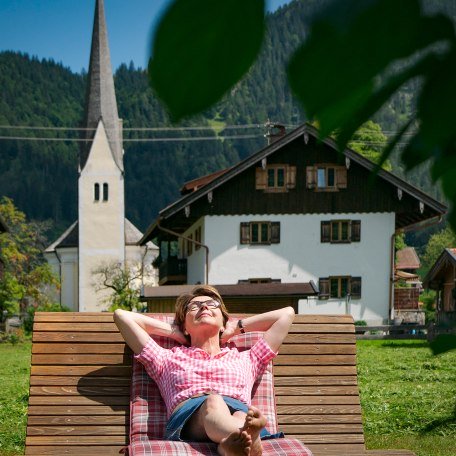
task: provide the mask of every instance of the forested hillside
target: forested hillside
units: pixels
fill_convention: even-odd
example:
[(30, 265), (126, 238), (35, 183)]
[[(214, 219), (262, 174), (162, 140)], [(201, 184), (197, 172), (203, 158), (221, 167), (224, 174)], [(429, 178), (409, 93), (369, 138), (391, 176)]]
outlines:
[[(304, 38), (310, 19), (328, 0), (295, 0), (268, 17), (268, 33), (260, 57), (244, 79), (217, 105), (204, 115), (178, 125), (182, 130), (140, 131), (128, 128), (165, 128), (171, 126), (166, 114), (149, 87), (145, 71), (126, 65), (119, 67), (114, 75), (120, 116), (124, 121), (126, 192), (126, 216), (143, 230), (152, 222), (160, 210), (179, 196), (179, 189), (184, 181), (229, 166), (265, 146), (264, 128), (255, 127), (269, 119), (291, 125), (298, 125), (306, 119), (290, 93), (285, 76), (285, 64), (290, 54)], [(5, 126), (56, 127), (79, 127), (82, 120), (86, 78), (84, 74), (76, 74), (56, 62), (36, 59), (20, 53), (4, 52), (0, 54), (0, 136), (67, 138), (59, 141), (0, 139), (0, 194), (13, 198), (16, 205), (32, 219), (51, 219), (55, 225), (49, 237), (54, 237), (77, 218), (77, 165), (78, 143), (70, 139), (79, 137), (76, 130), (12, 129)], [(397, 129), (413, 107), (413, 97), (419, 86), (417, 81), (402, 90), (375, 119), (387, 134)], [(421, 169), (409, 175), (407, 180), (439, 198), (441, 194), (431, 183), (426, 169)], [(455, 18), (456, 14), (455, 2), (440, 0), (428, 0), (424, 3), (429, 10), (443, 10)], [(251, 139), (206, 139), (217, 135), (251, 136)], [(145, 138), (159, 138), (184, 137), (186, 141), (143, 141)], [(394, 172), (402, 173), (397, 159), (393, 159)], [(207, 127), (199, 131), (187, 129), (192, 126)], [(234, 125), (251, 125), (250, 128), (230, 128)], [(205, 140), (193, 141), (194, 136), (204, 136)]]

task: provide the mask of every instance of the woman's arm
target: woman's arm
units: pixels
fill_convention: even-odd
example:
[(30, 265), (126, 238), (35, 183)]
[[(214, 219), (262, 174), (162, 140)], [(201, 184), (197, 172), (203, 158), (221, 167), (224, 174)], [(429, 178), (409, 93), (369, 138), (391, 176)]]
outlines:
[[(273, 351), (278, 351), (278, 350), (288, 333), (295, 316), (295, 310), (291, 307), (284, 308), (248, 317), (242, 320), (243, 327), (246, 332), (253, 331), (265, 331), (264, 338)], [(222, 341), (226, 341), (231, 337), (240, 333), (240, 329), (237, 326), (237, 321), (228, 323), (227, 328), (227, 334), (222, 337)]]
[(150, 335), (166, 336), (171, 338), (182, 344), (186, 344), (186, 338), (176, 326), (160, 320), (144, 315), (119, 309), (114, 312), (114, 321), (129, 347), (133, 350), (135, 354), (139, 354), (148, 342)]

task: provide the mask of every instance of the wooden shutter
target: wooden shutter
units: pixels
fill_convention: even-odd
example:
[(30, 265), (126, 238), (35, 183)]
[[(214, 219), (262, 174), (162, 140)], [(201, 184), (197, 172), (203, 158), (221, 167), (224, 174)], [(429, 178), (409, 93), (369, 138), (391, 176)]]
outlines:
[(336, 187), (340, 189), (344, 189), (347, 188), (347, 170), (345, 166), (340, 166), (335, 168), (336, 172)]
[(317, 187), (317, 167), (313, 166), (307, 166), (306, 169), (306, 188), (312, 189)]
[(243, 244), (249, 244), (250, 242), (250, 223), (248, 222), (241, 222), (240, 227), (240, 243)]
[(361, 230), (361, 221), (359, 220), (352, 220), (351, 223), (351, 242), (360, 242)]
[(350, 290), (351, 298), (356, 299), (360, 299), (361, 297), (361, 286), (362, 278), (360, 277), (352, 277), (350, 281)]
[(291, 189), (296, 187), (296, 166), (287, 166), (286, 171), (286, 185), (287, 189)]
[(329, 278), (319, 278), (319, 299), (329, 299)]
[(270, 240), (271, 244), (275, 244), (280, 243), (280, 222), (271, 222), (271, 238)]
[(259, 190), (265, 190), (267, 187), (267, 169), (262, 169), (261, 167), (257, 167), (259, 168), (256, 168), (256, 189)]
[(330, 235), (331, 231), (331, 222), (329, 221), (321, 221), (321, 242), (323, 243), (327, 242), (326, 243), (331, 241)]

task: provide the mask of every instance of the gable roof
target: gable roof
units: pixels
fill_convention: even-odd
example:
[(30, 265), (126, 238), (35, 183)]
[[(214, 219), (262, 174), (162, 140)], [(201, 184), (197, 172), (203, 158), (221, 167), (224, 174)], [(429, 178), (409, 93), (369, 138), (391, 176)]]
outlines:
[[(302, 137), (306, 145), (310, 137), (320, 141), (317, 129), (306, 122), (299, 127), (227, 170), (194, 191), (180, 198), (160, 211), (158, 220), (149, 227), (140, 242), (142, 244), (152, 238), (159, 228), (161, 222), (169, 219), (214, 190), (223, 185), (250, 167), (257, 166), (265, 159), (293, 141)], [(395, 186), (403, 192), (420, 201), (432, 211), (433, 217), (442, 215), (446, 213), (447, 207), (422, 191), (390, 172), (380, 168), (378, 172), (379, 178)], [(351, 149), (347, 148), (343, 152), (344, 156), (369, 171), (373, 171), (377, 165)], [(337, 152), (337, 146), (334, 140), (328, 138), (321, 141)], [(431, 217), (427, 216), (417, 216), (413, 223), (414, 224)]]
[(425, 288), (438, 289), (438, 284), (435, 282), (439, 280), (439, 274), (444, 274), (444, 270), (449, 266), (456, 267), (456, 248), (445, 248), (440, 255), (431, 268), (428, 272), (423, 280), (423, 285)]
[(412, 247), (407, 247), (396, 252), (396, 259), (397, 257), (396, 265), (396, 269), (400, 270), (407, 269), (418, 269), (421, 264), (418, 256), (415, 249)]
[[(46, 248), (45, 252), (53, 252), (57, 249), (78, 247), (79, 243), (79, 238), (78, 221), (75, 221), (61, 236), (48, 247)], [(125, 225), (125, 245), (137, 245), (139, 241), (143, 236), (142, 232), (136, 227), (126, 218), (124, 219)], [(147, 244), (149, 248), (158, 249), (150, 240)]]

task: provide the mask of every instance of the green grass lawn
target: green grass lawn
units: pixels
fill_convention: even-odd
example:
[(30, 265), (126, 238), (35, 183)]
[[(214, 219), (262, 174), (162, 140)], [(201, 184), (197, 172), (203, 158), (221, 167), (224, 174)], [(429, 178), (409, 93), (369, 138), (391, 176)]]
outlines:
[[(358, 341), (358, 363), (359, 381), (367, 448), (406, 448), (415, 452), (419, 456), (456, 456), (456, 351), (433, 358), (425, 341)], [(0, 364), (2, 368), (0, 376), (0, 456), (14, 456), (23, 454), (24, 448), (31, 344), (27, 342), (13, 346), (5, 343), (0, 345)]]

